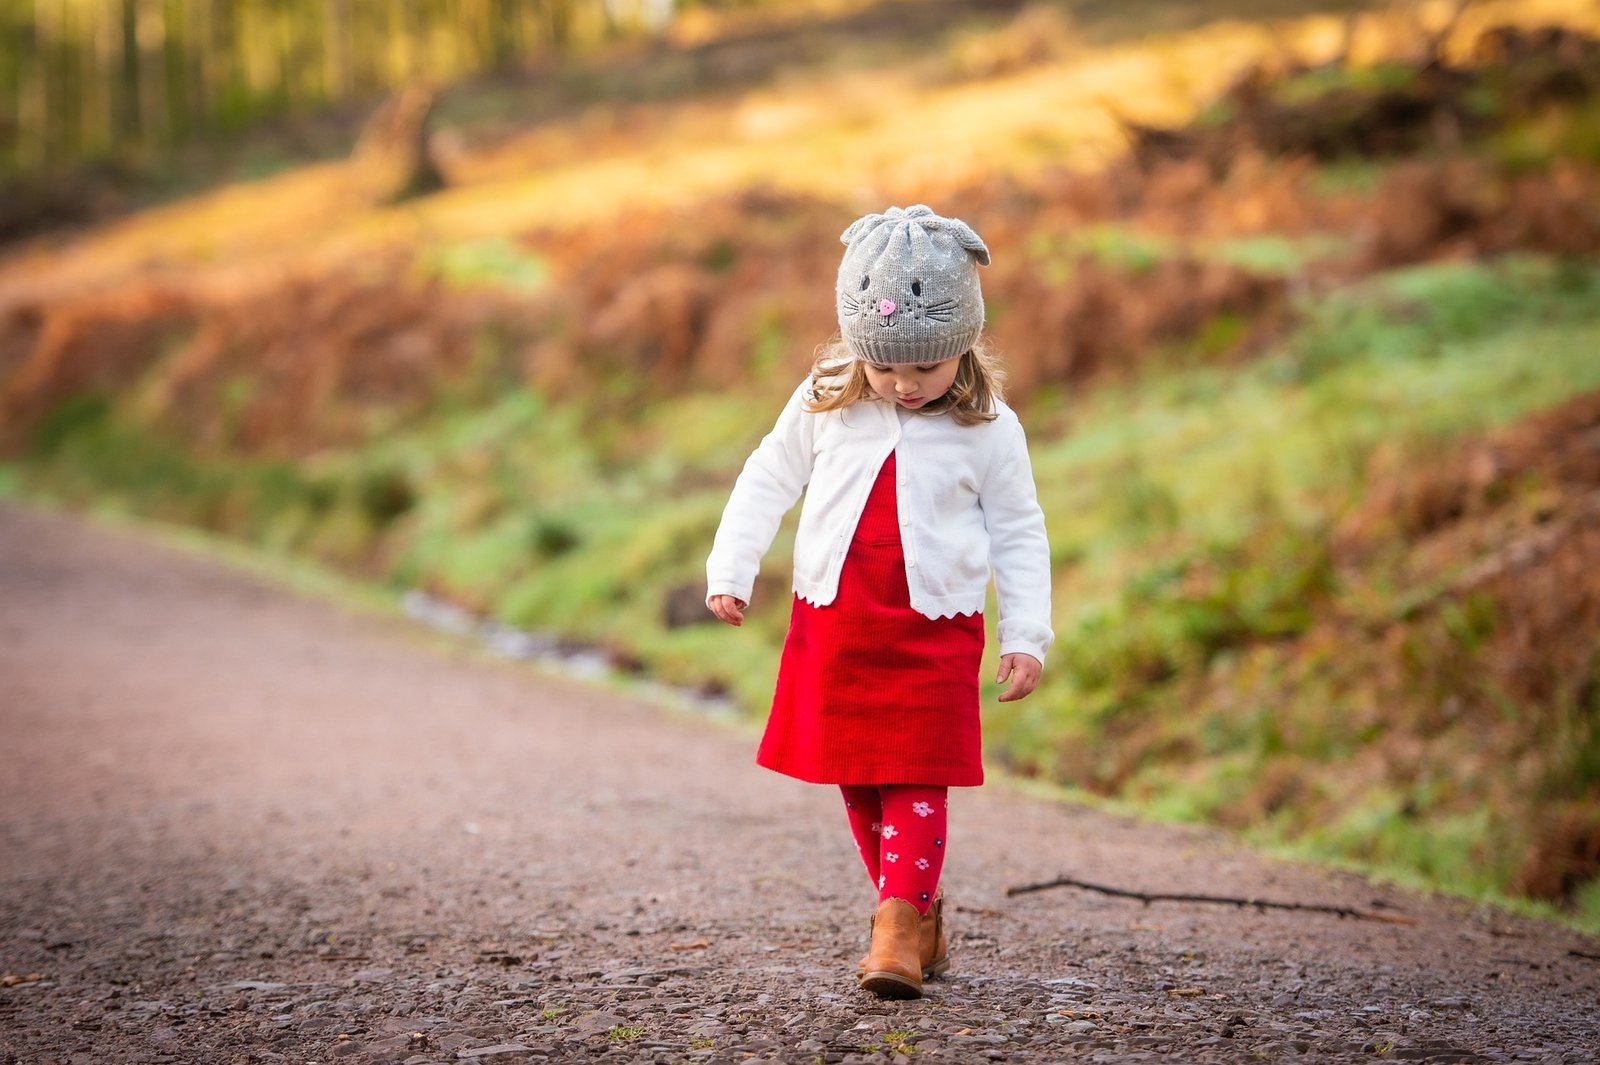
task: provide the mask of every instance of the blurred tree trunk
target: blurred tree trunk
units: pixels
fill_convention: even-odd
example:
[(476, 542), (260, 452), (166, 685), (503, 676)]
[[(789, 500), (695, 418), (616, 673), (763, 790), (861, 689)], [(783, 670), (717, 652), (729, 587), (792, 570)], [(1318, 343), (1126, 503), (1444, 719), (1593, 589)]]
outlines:
[(496, 68), (504, 67), (512, 63), (523, 51), (520, 0), (491, 0), (489, 29), (490, 39), (489, 45), (491, 61)]
[(19, 156), (23, 167), (38, 168), (44, 165), (48, 113), (45, 87), (47, 75), (46, 65), (42, 57), (44, 43), (37, 11), (37, 4), (29, 3), (27, 9), (28, 24), (19, 33), (19, 93), (18, 106)]
[(43, 81), (40, 59), (39, 25), (32, 0), (22, 0), (17, 16), (18, 22), (12, 37), (16, 45), (15, 66), (16, 96), (14, 108), (15, 164), (19, 169), (33, 169), (42, 165), (43, 124), (44, 117)]
[(89, 25), (84, 50), (89, 58), (83, 76), (83, 91), (85, 95), (86, 122), (85, 139), (87, 152), (97, 155), (108, 153), (118, 142), (115, 112), (117, 106), (116, 79), (114, 73), (120, 64), (121, 54), (120, 5), (98, 4), (88, 10)]
[(419, 82), (406, 87), (386, 101), (366, 124), (359, 139), (353, 159), (362, 187), (378, 202), (394, 203), (439, 190), (446, 185), (443, 176), (432, 158), (427, 127), (435, 95), (431, 88)]
[(143, 131), (140, 99), (140, 62), (138, 38), (138, 0), (121, 0), (120, 8), (121, 50), (116, 125), (119, 138), (129, 141), (140, 139)]
[(166, 105), (166, 125), (174, 142), (187, 140), (192, 132), (189, 93), (187, 53), (189, 49), (185, 0), (164, 0), (162, 15), (162, 57), (164, 98)]
[(572, 7), (574, 0), (541, 0), (546, 14), (549, 42), (558, 50), (564, 48), (570, 43), (573, 18)]
[(145, 142), (153, 147), (165, 148), (173, 143), (170, 105), (165, 58), (167, 34), (165, 0), (137, 0), (136, 34), (139, 58), (140, 90), (142, 131)]
[(334, 100), (347, 98), (354, 94), (356, 83), (352, 62), (352, 34), (350, 0), (330, 0), (323, 6), (325, 15), (325, 82), (328, 95)]

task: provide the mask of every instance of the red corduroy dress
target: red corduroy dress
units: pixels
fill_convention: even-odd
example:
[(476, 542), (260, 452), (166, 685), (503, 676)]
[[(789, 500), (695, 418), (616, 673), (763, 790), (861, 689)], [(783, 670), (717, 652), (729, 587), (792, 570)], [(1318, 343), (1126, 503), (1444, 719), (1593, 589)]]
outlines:
[(808, 782), (843, 784), (910, 783), (973, 786), (983, 783), (978, 675), (984, 643), (982, 613), (930, 620), (911, 607), (895, 494), (895, 455), (891, 453), (877, 476), (844, 562), (837, 597), (822, 608), (796, 597), (777, 677), (774, 701), (756, 759), (759, 765)]

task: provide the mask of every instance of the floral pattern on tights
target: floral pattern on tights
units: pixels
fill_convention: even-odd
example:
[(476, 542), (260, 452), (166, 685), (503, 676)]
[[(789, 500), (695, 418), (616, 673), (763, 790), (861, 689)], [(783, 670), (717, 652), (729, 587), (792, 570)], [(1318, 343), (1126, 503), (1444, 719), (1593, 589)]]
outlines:
[(944, 859), (949, 788), (939, 785), (891, 784), (887, 785), (840, 785), (849, 821), (862, 861), (881, 899), (900, 898), (911, 903), (920, 913), (925, 913), (937, 889)]

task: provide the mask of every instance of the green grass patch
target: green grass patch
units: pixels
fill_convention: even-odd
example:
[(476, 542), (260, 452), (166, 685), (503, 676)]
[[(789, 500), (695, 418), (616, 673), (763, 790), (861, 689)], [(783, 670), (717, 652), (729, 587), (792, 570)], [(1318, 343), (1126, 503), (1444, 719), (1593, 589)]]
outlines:
[(502, 237), (439, 245), (419, 255), (415, 268), (422, 277), (437, 280), (452, 288), (495, 287), (526, 295), (541, 289), (549, 278), (549, 267), (542, 258)]

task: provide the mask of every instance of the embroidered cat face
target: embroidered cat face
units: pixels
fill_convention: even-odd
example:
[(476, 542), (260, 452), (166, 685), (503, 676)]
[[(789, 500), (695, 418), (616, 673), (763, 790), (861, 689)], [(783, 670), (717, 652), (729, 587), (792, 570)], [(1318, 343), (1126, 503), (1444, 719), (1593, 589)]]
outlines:
[(948, 325), (956, 321), (962, 310), (959, 296), (949, 294), (930, 296), (926, 291), (927, 286), (921, 276), (908, 279), (892, 278), (885, 283), (874, 285), (871, 275), (863, 273), (856, 292), (840, 292), (839, 315), (859, 318), (885, 329), (891, 329), (907, 319)]

